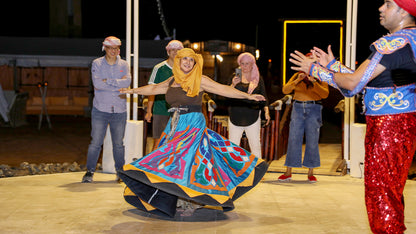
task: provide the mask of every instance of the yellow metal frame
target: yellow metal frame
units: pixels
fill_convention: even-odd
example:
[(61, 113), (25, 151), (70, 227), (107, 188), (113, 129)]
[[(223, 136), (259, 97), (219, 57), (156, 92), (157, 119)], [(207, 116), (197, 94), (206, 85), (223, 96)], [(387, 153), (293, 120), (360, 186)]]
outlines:
[(343, 33), (343, 21), (341, 20), (285, 20), (284, 23), (283, 53), (283, 84), (286, 84), (286, 68), (287, 60), (286, 56), (287, 50), (287, 25), (289, 24), (310, 23), (323, 23), (340, 24), (340, 47), (339, 52), (341, 64), (343, 61)]

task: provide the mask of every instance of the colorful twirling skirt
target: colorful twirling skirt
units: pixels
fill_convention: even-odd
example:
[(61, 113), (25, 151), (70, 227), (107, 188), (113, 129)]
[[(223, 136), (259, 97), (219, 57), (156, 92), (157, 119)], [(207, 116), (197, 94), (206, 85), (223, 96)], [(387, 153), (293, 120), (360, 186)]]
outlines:
[(233, 202), (256, 185), (266, 173), (268, 166), (266, 162), (231, 142), (215, 132), (207, 128), (203, 114), (199, 112), (192, 112), (178, 116), (173, 135), (167, 137), (171, 131), (172, 117), (160, 139), (159, 148), (142, 158), (124, 166), (123, 170), (119, 172), (119, 176), (126, 184), (124, 195), (126, 201), (137, 208), (150, 213), (163, 216), (174, 217), (176, 212), (176, 206), (178, 198), (207, 206), (221, 208), (225, 211), (233, 210), (234, 206)]
[(416, 147), (416, 113), (399, 114), (376, 116), (367, 116), (367, 129), (365, 143), (365, 199), (370, 226), (373, 233), (403, 233), (406, 228), (404, 224), (404, 205), (403, 192)]

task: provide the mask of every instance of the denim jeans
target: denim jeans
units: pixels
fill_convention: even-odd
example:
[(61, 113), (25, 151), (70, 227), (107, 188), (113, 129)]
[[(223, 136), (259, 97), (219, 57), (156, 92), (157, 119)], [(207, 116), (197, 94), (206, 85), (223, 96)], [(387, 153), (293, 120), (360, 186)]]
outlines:
[(116, 171), (121, 169), (125, 163), (124, 152), (124, 146), (123, 141), (125, 133), (126, 120), (127, 116), (127, 112), (119, 113), (114, 113), (102, 112), (93, 107), (91, 115), (91, 135), (92, 139), (90, 144), (88, 148), (87, 163), (87, 171), (95, 171), (97, 162), (100, 155), (101, 150), (108, 125), (110, 126), (111, 140), (112, 138), (113, 154)]
[[(318, 104), (310, 104), (294, 102), (291, 115), (291, 120), (289, 130), (288, 148), (286, 157), (285, 166), (290, 167), (301, 167), (314, 168), (320, 166), (319, 143), (320, 129), (322, 125), (322, 105)], [(304, 134), (305, 136), (305, 152), (302, 164), (302, 147)]]

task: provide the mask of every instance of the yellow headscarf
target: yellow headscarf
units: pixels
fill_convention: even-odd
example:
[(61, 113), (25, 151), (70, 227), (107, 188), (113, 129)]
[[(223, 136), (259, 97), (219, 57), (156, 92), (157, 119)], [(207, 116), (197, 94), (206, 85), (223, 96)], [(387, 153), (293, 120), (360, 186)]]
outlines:
[[(185, 48), (178, 51), (176, 55), (174, 60), (173, 71), (174, 78), (176, 83), (180, 84), (183, 90), (187, 92), (187, 96), (192, 97), (197, 96), (199, 93), (201, 81), (203, 64), (203, 59), (200, 54), (196, 54), (193, 50), (188, 48)], [(186, 75), (180, 68), (180, 60), (185, 57), (190, 57), (195, 60), (195, 64), (191, 71)]]

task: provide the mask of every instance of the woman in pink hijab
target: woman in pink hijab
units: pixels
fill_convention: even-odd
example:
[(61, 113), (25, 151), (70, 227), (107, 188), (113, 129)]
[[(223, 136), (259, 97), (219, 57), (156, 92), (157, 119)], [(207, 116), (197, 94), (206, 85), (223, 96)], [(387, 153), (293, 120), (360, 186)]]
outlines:
[[(230, 104), (229, 111), (229, 139), (237, 145), (240, 145), (241, 138), (244, 131), (248, 140), (251, 153), (260, 158), (262, 157), (261, 152), (260, 134), (261, 124), (261, 111), (263, 108), (265, 118), (268, 124), (270, 120), (269, 110), (268, 108), (267, 101), (260, 106), (258, 102), (256, 103), (233, 99)], [(241, 69), (241, 73), (237, 74), (233, 77), (231, 86), (241, 91), (251, 94), (260, 94), (267, 98), (264, 82), (260, 76), (255, 57), (250, 53), (246, 52), (239, 55), (237, 59), (237, 62)]]

